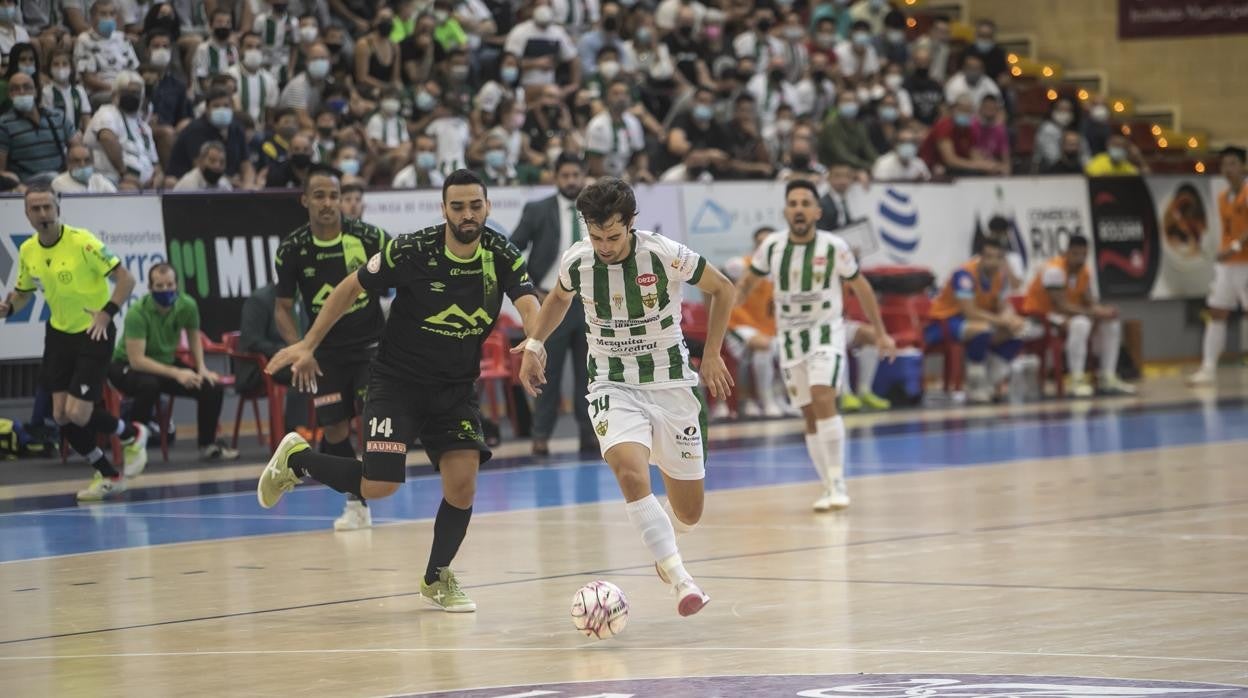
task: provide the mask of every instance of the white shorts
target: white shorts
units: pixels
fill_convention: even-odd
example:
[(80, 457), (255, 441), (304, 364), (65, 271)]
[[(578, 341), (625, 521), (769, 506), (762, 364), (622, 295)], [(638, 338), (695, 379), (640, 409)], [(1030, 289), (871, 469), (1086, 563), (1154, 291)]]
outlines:
[(1233, 311), (1239, 308), (1248, 309), (1248, 264), (1216, 264), (1214, 277), (1207, 300), (1209, 307), (1221, 310)]
[(845, 383), (848, 366), (846, 359), (846, 333), (843, 325), (833, 330), (830, 343), (817, 345), (801, 360), (789, 366), (783, 367), (783, 373), (787, 391), (792, 405), (799, 408), (811, 403), (811, 386), (828, 386), (838, 391), (842, 390)]
[(704, 434), (707, 422), (706, 410), (696, 387), (647, 390), (618, 386), (599, 386), (591, 389), (588, 397), (590, 418), (600, 442), (600, 450), (604, 456), (615, 445), (627, 442), (637, 443), (649, 449), (651, 462), (669, 477), (679, 480), (700, 480), (705, 478), (705, 445)]
[(845, 330), (845, 346), (848, 347), (853, 346), (854, 341), (859, 328), (863, 326), (863, 323), (855, 320), (846, 319), (843, 323)]

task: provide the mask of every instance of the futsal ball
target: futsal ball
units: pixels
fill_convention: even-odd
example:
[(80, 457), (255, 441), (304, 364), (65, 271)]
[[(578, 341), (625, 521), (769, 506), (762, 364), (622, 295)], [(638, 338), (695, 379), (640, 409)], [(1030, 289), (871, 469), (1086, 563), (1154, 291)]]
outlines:
[(571, 609), (571, 616), (574, 626), (582, 633), (588, 637), (601, 640), (610, 638), (622, 632), (626, 624), (628, 615), (628, 602), (622, 590), (611, 582), (598, 580), (585, 585), (575, 593)]

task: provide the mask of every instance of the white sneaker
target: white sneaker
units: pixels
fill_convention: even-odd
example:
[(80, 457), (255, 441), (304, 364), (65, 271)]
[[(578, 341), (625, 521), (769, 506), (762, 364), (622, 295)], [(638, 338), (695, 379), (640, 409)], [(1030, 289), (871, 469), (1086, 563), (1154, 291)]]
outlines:
[(1102, 375), (1099, 385), (1100, 390), (1103, 394), (1114, 395), (1135, 395), (1137, 391), (1133, 385), (1124, 381), (1115, 374)]
[(136, 437), (129, 443), (123, 445), (124, 474), (126, 478), (134, 478), (141, 474), (145, 469), (148, 459), (147, 444), (150, 433), (147, 427), (139, 422), (135, 422)]
[(714, 406), (711, 408), (710, 419), (714, 421), (727, 421), (731, 415), (727, 403), (721, 400), (715, 402)]
[(1216, 380), (1216, 372), (1205, 369), (1203, 367), (1187, 377), (1186, 382), (1188, 386), (1193, 387), (1211, 386), (1215, 384)]
[(757, 418), (762, 416), (763, 412), (755, 401), (751, 400), (748, 400), (740, 405), (741, 416), (748, 418)]
[(820, 497), (813, 503), (812, 507), (815, 512), (826, 512), (832, 509), (833, 492), (829, 489), (825, 489)]
[(784, 416), (784, 413), (776, 402), (772, 401), (766, 401), (763, 405), (763, 416), (769, 419), (776, 419)]
[(121, 478), (106, 478), (97, 471), (88, 487), (76, 493), (76, 497), (79, 502), (96, 502), (101, 501), (114, 494), (124, 492), (126, 488), (125, 480)]
[(842, 509), (847, 508), (850, 504), (850, 499), (847, 490), (846, 484), (844, 478), (837, 478), (833, 480), (829, 501), (831, 509)]
[(371, 513), (368, 506), (364, 502), (353, 499), (348, 499), (341, 515), (334, 522), (334, 531), (351, 531), (370, 528), (372, 524), (371, 519)]
[(678, 613), (682, 616), (689, 616), (698, 613), (711, 599), (690, 579), (679, 583), (675, 589), (678, 600)]

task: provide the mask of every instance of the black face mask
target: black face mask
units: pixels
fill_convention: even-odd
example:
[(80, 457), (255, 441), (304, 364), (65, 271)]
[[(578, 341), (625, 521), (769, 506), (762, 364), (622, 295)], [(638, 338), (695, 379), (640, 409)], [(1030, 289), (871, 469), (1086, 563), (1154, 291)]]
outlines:
[(758, 22), (757, 25), (759, 31), (765, 33), (769, 32), (773, 26), (773, 20), (765, 19)]
[(782, 69), (774, 69), (770, 71), (769, 76), (772, 81), (777, 82), (783, 80), (786, 72)]
[(377, 28), (378, 34), (384, 37), (389, 36), (393, 28), (393, 20), (384, 20), (378, 24)]
[(928, 77), (929, 73), (929, 68), (921, 67), (916, 67), (913, 71), (914, 76), (922, 78)]
[(322, 127), (318, 127), (318, 134), (323, 138), (328, 138), (332, 136), (334, 131), (334, 126), (324, 126)]
[(342, 44), (330, 43), (324, 44), (331, 54), (332, 55), (337, 55), (342, 49)]
[(293, 167), (297, 169), (305, 169), (311, 165), (311, 155), (306, 153), (296, 153), (290, 155), (290, 161)]
[(128, 93), (123, 93), (119, 99), (119, 106), (122, 111), (128, 113), (137, 112), (141, 103), (141, 99), (138, 94)]
[(215, 186), (223, 175), (222, 170), (205, 169), (201, 170), (205, 182)]
[(749, 82), (753, 77), (753, 73), (745, 72), (740, 72), (736, 75), (736, 79), (740, 82), (744, 84)]
[(542, 108), (547, 117), (551, 119), (556, 119), (560, 116), (561, 112), (560, 108), (556, 104), (551, 106), (545, 106)]
[(227, 27), (217, 27), (213, 29), (213, 35), (216, 40), (222, 42), (228, 40), (231, 33), (231, 29)]
[(694, 26), (678, 26), (678, 32), (683, 38), (688, 39), (692, 39), (694, 31)]
[(824, 70), (813, 70), (810, 74), (811, 79), (817, 82), (823, 81), (828, 79), (828, 71)]
[(618, 19), (613, 16), (605, 17), (602, 21), (602, 27), (605, 32), (615, 32), (618, 28)]

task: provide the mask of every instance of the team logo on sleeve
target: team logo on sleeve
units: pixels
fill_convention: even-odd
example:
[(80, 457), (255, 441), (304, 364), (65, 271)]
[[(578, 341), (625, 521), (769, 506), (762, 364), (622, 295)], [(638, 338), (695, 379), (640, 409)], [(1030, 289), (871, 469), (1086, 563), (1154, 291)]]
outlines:
[(380, 253), (376, 253), (368, 260), (366, 267), (369, 272), (375, 274), (379, 272), (381, 267), (381, 257)]

